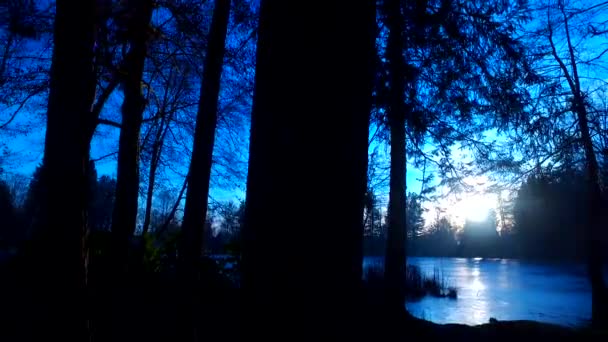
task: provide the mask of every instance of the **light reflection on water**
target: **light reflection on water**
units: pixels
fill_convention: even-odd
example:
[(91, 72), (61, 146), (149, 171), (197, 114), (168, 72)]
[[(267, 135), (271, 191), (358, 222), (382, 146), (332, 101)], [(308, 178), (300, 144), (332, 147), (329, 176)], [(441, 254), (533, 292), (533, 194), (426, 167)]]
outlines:
[[(429, 258), (409, 258), (408, 263), (418, 265), (424, 273), (431, 275), (437, 269), (448, 286), (457, 287), (458, 299), (454, 299), (426, 297), (418, 301), (406, 303), (408, 310), (416, 316), (439, 323), (449, 323), (478, 324), (487, 323), (491, 317), (500, 320), (534, 320), (571, 326), (587, 325), (591, 312), (590, 290), (585, 275), (584, 265), (533, 262), (503, 259)], [(367, 258), (366, 264), (379, 262), (371, 258)]]

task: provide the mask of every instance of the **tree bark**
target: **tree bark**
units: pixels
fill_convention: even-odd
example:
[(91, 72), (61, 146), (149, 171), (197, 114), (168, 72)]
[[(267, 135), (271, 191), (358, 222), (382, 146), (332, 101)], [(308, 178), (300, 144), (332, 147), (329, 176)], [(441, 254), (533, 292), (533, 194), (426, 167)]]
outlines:
[(205, 224), (207, 210), (213, 150), (214, 146), (221, 76), (225, 49), (225, 43), (230, 10), (230, 0), (216, 0), (209, 36), (208, 50), (205, 59), (195, 131), (191, 162), (188, 174), (188, 182), (182, 227), (182, 236), (180, 245), (181, 264), (186, 268), (186, 272), (193, 271), (201, 255), (203, 231)]
[(387, 303), (395, 308), (404, 308), (404, 281), (406, 266), (406, 194), (406, 138), (405, 133), (406, 111), (404, 100), (405, 84), (405, 62), (403, 56), (403, 19), (399, 0), (386, 0), (387, 23), (390, 31), (388, 39), (387, 52), (390, 75), (390, 92), (388, 114), (391, 150), (389, 208), (389, 223), (387, 237), (387, 247), (385, 263), (385, 278), (387, 289)]
[(130, 49), (126, 57), (124, 67), (125, 75), (123, 80), (124, 100), (122, 107), (122, 121), (119, 142), (116, 194), (112, 220), (112, 231), (116, 266), (126, 272), (129, 244), (129, 240), (135, 232), (138, 207), (139, 181), (139, 145), (140, 131), (146, 102), (141, 90), (145, 62), (147, 55), (148, 29), (153, 9), (152, 0), (143, 0), (134, 2), (139, 5), (134, 8), (128, 33), (129, 37)]
[(36, 231), (34, 269), (32, 284), (36, 289), (34, 302), (42, 306), (41, 310), (33, 310), (32, 322), (41, 319), (34, 329), (44, 335), (34, 339), (75, 340), (85, 340), (88, 336), (86, 304), (86, 291), (88, 258), (86, 250), (88, 187), (87, 170), (89, 163), (89, 153), (88, 126), (92, 120), (91, 107), (94, 100), (96, 81), (94, 65), (94, 18), (95, 2), (90, 0), (77, 2), (58, 0), (56, 6), (53, 55), (50, 76), (50, 86), (42, 177), (45, 190), (41, 202), (42, 208)]
[[(255, 336), (272, 336), (276, 326), (308, 336), (336, 336), (340, 333), (357, 334), (361, 310), (359, 306), (362, 264), (363, 213), (366, 184), (368, 130), (374, 69), (375, 1), (348, 1), (302, 2), (297, 3), (266, 0), (261, 3), (256, 76), (253, 105), (242, 264), (244, 293), (246, 300), (246, 319), (252, 324), (249, 332)], [(312, 202), (317, 211), (332, 214), (321, 220), (310, 211)]]

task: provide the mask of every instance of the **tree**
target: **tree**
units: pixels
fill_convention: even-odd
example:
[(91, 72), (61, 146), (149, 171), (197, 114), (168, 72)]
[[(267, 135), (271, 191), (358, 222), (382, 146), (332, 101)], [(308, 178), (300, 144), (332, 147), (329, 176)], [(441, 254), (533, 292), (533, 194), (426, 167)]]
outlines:
[[(367, 145), (373, 74), (375, 7), (373, 1), (332, 1), (323, 3), (322, 9), (315, 3), (289, 3), (277, 1), (261, 1), (255, 88), (253, 106), (242, 263), (243, 271), (242, 285), (247, 299), (246, 317), (253, 320), (254, 336), (271, 321), (312, 337), (321, 331), (328, 335), (353, 329), (353, 323), (359, 316), (357, 301), (362, 275), (362, 257), (361, 253), (364, 194), (366, 190)], [(309, 204), (314, 202), (316, 210), (333, 213), (321, 221), (310, 213)], [(323, 239), (309, 232), (312, 227), (323, 234)], [(335, 204), (335, 198), (341, 198), (339, 208)], [(318, 189), (323, 189), (325, 195), (319, 196)], [(263, 337), (272, 332), (265, 329)], [(314, 317), (306, 312), (315, 311)], [(347, 7), (349, 15), (342, 13)]]
[(13, 0), (0, 2), (0, 87), (2, 91), (0, 95), (0, 132), (5, 133), (19, 133), (26, 131), (31, 122), (31, 118), (18, 121), (17, 117), (20, 113), (29, 112), (38, 112), (44, 107), (43, 103), (46, 99), (48, 87), (48, 68), (50, 64), (50, 55), (47, 51), (49, 47), (45, 42), (45, 38), (52, 34), (53, 29), (51, 20), (54, 3), (41, 3), (30, 0)]
[(404, 32), (403, 25), (404, 21), (400, 1), (396, 0), (387, 0), (385, 3), (386, 7), (387, 23), (390, 31), (387, 44), (387, 53), (390, 77), (390, 91), (388, 105), (388, 119), (390, 132), (391, 156), (389, 205), (389, 213), (390, 211), (387, 241), (387, 248), (385, 266), (385, 278), (388, 289), (388, 302), (398, 307), (402, 307), (404, 298), (402, 282), (405, 273), (406, 243), (406, 215), (405, 211), (406, 203), (406, 165), (405, 124), (408, 109), (405, 105), (405, 83), (407, 70), (403, 56), (404, 45), (403, 36)]
[(41, 218), (41, 208), (42, 200), (45, 196), (44, 192), (47, 191), (41, 182), (42, 178), (42, 173), (43, 165), (39, 165), (35, 170), (31, 177), (27, 190), (23, 204), (24, 222), (25, 236), (31, 237), (34, 227), (40, 226), (35, 222)]
[(225, 47), (225, 43), (230, 11), (231, 0), (216, 0), (210, 31), (209, 45), (204, 67), (192, 154), (192, 158), (188, 174), (188, 183), (182, 228), (181, 254), (184, 265), (184, 271), (191, 273), (200, 258), (202, 247), (203, 232), (207, 210), (212, 161), (218, 114), (218, 99), (220, 91), (220, 84)]
[[(463, 186), (462, 178), (469, 170), (463, 162), (461, 167), (452, 160), (451, 149), (455, 144), (471, 149), (479, 160), (486, 158), (491, 145), (483, 142), (483, 132), (505, 116), (521, 113), (530, 96), (521, 86), (526, 79), (534, 79), (534, 75), (525, 58), (523, 44), (515, 38), (514, 31), (523, 18), (523, 4), (498, 1), (468, 1), (448, 0), (436, 2), (405, 2), (386, 0), (383, 15), (389, 34), (380, 51), (386, 61), (377, 90), (377, 100), (386, 112), (385, 121), (390, 131), (391, 157), (391, 191), (389, 235), (385, 275), (394, 293), (398, 294), (405, 264), (405, 209), (407, 204), (405, 195), (406, 147), (421, 160), (434, 162), (443, 180), (440, 184), (456, 189)], [(392, 296), (393, 305), (403, 305), (400, 294)], [(434, 145), (432, 152), (427, 154), (422, 147), (426, 144)]]
[(606, 87), (597, 71), (606, 68), (605, 51), (601, 44), (596, 44), (597, 35), (603, 33), (595, 25), (604, 20), (603, 15), (608, 3), (604, 2), (591, 6), (581, 1), (543, 1), (533, 8), (530, 14), (537, 17), (538, 26), (527, 31), (526, 38), (532, 55), (536, 56), (534, 68), (541, 74), (543, 82), (535, 89), (536, 99), (525, 117), (516, 116), (510, 128), (515, 138), (514, 143), (524, 158), (521, 165), (530, 169), (522, 175), (527, 176), (534, 172), (562, 172), (574, 169), (581, 161), (584, 165), (585, 175), (586, 210), (585, 223), (588, 274), (592, 289), (592, 325), (602, 326), (608, 322), (608, 291), (602, 275), (602, 259), (601, 244), (602, 234), (600, 218), (601, 208), (605, 205), (600, 182), (600, 166), (598, 160), (598, 148), (602, 143), (603, 135), (597, 111), (593, 109), (594, 95)]
[[(407, 197), (407, 204), (406, 211), (407, 215), (406, 220), (407, 237), (408, 241), (408, 246), (411, 246), (415, 248), (416, 244), (415, 241), (423, 232), (425, 222), (423, 217), (424, 209), (421, 202), (421, 196), (415, 193), (409, 193)], [(408, 252), (413, 254), (413, 251)]]
[(40, 290), (40, 302), (51, 315), (44, 317), (38, 328), (49, 338), (72, 340), (84, 340), (87, 335), (87, 316), (84, 310), (87, 260), (85, 245), (88, 189), (87, 172), (89, 161), (89, 141), (86, 132), (92, 120), (91, 109), (95, 94), (96, 78), (94, 66), (94, 23), (95, 1), (74, 2), (58, 0), (56, 6), (53, 55), (51, 68), (44, 156), (40, 180), (45, 190), (40, 202), (41, 208), (36, 231), (37, 241), (33, 252), (40, 257), (35, 259), (38, 282), (35, 286)]
[(436, 256), (454, 256), (456, 253), (456, 247), (455, 230), (447, 217), (438, 215), (434, 222), (432, 222), (428, 230), (415, 241), (418, 249), (421, 255)]
[(112, 212), (114, 205), (115, 198), (116, 180), (108, 176), (104, 175), (97, 180), (89, 217), (89, 223), (91, 231), (98, 231), (109, 232), (111, 228), (112, 216)]
[(555, 259), (584, 259), (584, 230), (583, 225), (587, 222), (585, 181), (583, 172), (579, 171), (575, 175), (560, 173), (544, 173), (531, 175), (523, 182), (518, 191), (515, 199), (513, 211), (515, 237), (522, 253), (522, 257), (550, 258)]
[(239, 236), (244, 217), (244, 208), (245, 210), (244, 202), (242, 202), (237, 206), (233, 201), (229, 201), (218, 208), (218, 213), (221, 219), (220, 227), (219, 230), (231, 237)]
[(0, 246), (4, 247), (9, 246), (15, 246), (17, 241), (19, 240), (19, 226), (18, 218), (14, 204), (14, 200), (9, 187), (5, 182), (0, 180), (0, 217), (2, 217), (2, 227), (0, 231)]
[[(601, 327), (608, 324), (608, 291), (603, 277), (601, 245), (601, 230), (600, 216), (604, 200), (602, 194), (599, 176), (599, 167), (590, 132), (586, 95), (582, 88), (578, 70), (577, 59), (569, 25), (569, 16), (566, 12), (564, 0), (558, 2), (556, 8), (548, 7), (547, 12), (548, 19), (547, 30), (548, 38), (551, 48), (551, 54), (559, 65), (562, 76), (566, 79), (571, 96), (569, 108), (576, 117), (585, 159), (588, 200), (589, 220), (585, 226), (587, 230), (586, 234), (588, 253), (588, 271), (592, 289), (592, 321), (594, 326)], [(558, 10), (561, 14), (560, 24), (563, 28), (566, 40), (567, 52), (561, 54), (557, 50), (554, 40), (555, 24), (550, 17), (552, 10)]]
[(124, 94), (124, 101), (121, 109), (122, 113), (122, 119), (119, 142), (115, 203), (112, 220), (112, 229), (116, 267), (124, 271), (126, 266), (129, 241), (135, 231), (138, 206), (139, 184), (139, 145), (140, 133), (146, 101), (142, 94), (142, 81), (150, 36), (149, 27), (153, 10), (153, 2), (149, 0), (126, 1), (125, 16), (126, 24), (125, 33), (129, 49), (124, 61), (124, 78), (122, 82)]

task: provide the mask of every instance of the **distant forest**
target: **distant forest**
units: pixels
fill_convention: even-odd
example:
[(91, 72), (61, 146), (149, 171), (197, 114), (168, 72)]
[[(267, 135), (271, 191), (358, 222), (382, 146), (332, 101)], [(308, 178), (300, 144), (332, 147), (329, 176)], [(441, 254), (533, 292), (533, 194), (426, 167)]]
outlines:
[[(407, 228), (408, 232), (408, 255), (415, 256), (510, 258), (522, 258), (583, 261), (586, 255), (583, 224), (588, 221), (587, 206), (583, 171), (572, 168), (559, 172), (540, 172), (529, 175), (509, 201), (500, 201), (497, 210), (491, 209), (485, 220), (478, 222), (466, 220), (463, 226), (456, 226), (449, 217), (438, 214), (432, 222), (425, 222), (423, 216), (422, 197), (415, 193), (408, 194)], [(383, 255), (386, 242), (386, 220), (377, 208), (369, 206), (365, 212), (365, 253), (369, 255)], [(603, 230), (604, 238), (603, 257), (608, 258), (608, 231)], [(608, 168), (602, 168), (602, 178), (604, 182), (608, 181)], [(608, 224), (608, 215), (602, 215), (602, 224)], [(604, 206), (603, 211), (608, 213), (608, 206)]]
[[(479, 222), (467, 220), (463, 226), (458, 226), (447, 216), (439, 214), (430, 222), (426, 222), (423, 217), (422, 197), (415, 193), (408, 194), (407, 207), (407, 255), (416, 256), (511, 258), (535, 258), (557, 260), (583, 260), (586, 255), (583, 224), (587, 220), (585, 208), (587, 196), (584, 192), (584, 176), (581, 170), (572, 169), (561, 172), (531, 174), (519, 187), (517, 191), (509, 201), (502, 201), (496, 210), (491, 209), (485, 220)], [(33, 220), (37, 214), (40, 192), (40, 167), (29, 184), (18, 178), (14, 178), (12, 183), (0, 180), (0, 209), (5, 220), (4, 228), (0, 233), (0, 247), (4, 249), (14, 248), (30, 237)], [(240, 252), (241, 230), (244, 220), (245, 202), (226, 201), (210, 203), (205, 232), (205, 254), (230, 254)], [(103, 240), (110, 232), (115, 193), (116, 180), (107, 176), (98, 177), (93, 166), (88, 180), (92, 195), (89, 205), (89, 225), (94, 237)], [(376, 199), (369, 194), (364, 214), (364, 251), (366, 255), (384, 255), (386, 246), (387, 218), (376, 205)], [(165, 191), (158, 206), (150, 209), (150, 230), (159, 233), (174, 244), (171, 248), (176, 251), (176, 237), (179, 233), (179, 222), (173, 209), (175, 198)], [(608, 246), (604, 246), (604, 257), (608, 257)], [(603, 179), (608, 181), (608, 172), (602, 172)]]

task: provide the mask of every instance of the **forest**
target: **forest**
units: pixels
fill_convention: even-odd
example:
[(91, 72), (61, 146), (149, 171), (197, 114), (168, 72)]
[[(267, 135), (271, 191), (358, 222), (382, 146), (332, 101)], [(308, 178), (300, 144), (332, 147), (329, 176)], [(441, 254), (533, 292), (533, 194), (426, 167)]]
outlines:
[[(1, 341), (176, 341), (339, 338), (352, 339), (511, 340), (515, 338), (585, 339), (604, 340), (608, 337), (608, 190), (608, 1), (568, 0), (334, 0), (302, 2), (259, 0), (0, 0), (0, 323)], [(482, 325), (440, 324), (412, 315), (406, 304), (412, 257), (561, 261), (581, 264), (589, 291), (589, 323), (575, 328), (527, 320), (501, 321), (492, 318)], [(363, 262), (371, 255), (383, 259), (381, 272), (371, 281)]]

